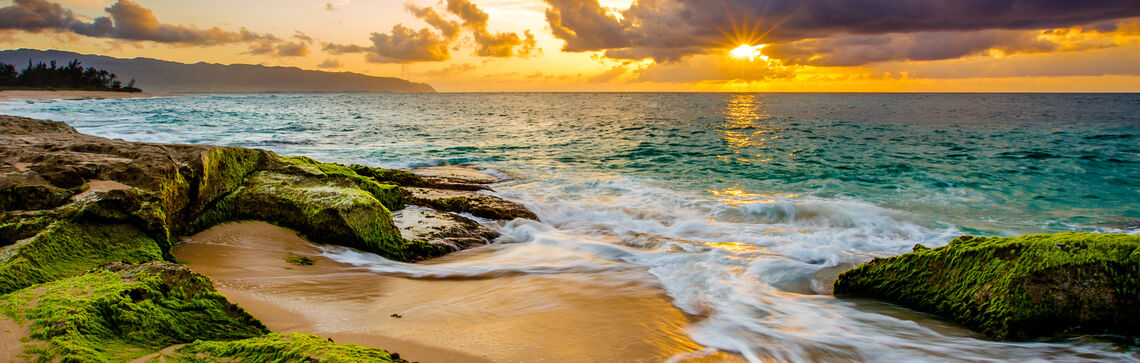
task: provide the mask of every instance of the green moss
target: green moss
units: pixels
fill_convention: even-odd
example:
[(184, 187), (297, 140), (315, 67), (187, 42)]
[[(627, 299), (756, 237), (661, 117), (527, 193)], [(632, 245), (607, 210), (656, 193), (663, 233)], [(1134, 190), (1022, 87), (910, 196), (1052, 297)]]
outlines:
[(403, 208), (410, 194), (398, 185), (391, 183), (386, 180), (379, 180), (369, 175), (362, 175), (356, 172), (356, 168), (341, 165), (333, 163), (323, 163), (304, 156), (281, 157), (281, 159), (295, 166), (301, 167), (306, 173), (328, 177), (334, 177), (344, 178), (352, 182), (358, 187), (370, 193), (390, 210), (398, 210)]
[(210, 203), (240, 187), (247, 176), (254, 172), (262, 164), (262, 160), (271, 153), (266, 151), (233, 147), (218, 147), (203, 153), (198, 161), (200, 165), (200, 170), (196, 180), (196, 184), (190, 196), (195, 202), (185, 214), (189, 215), (197, 214)]
[(56, 220), (48, 212), (42, 211), (38, 211), (33, 213), (19, 214), (4, 212), (0, 217), (0, 246), (6, 246), (14, 243), (18, 240), (31, 237), (38, 233)]
[(405, 187), (433, 187), (432, 183), (413, 173), (404, 170), (392, 169), (374, 168), (361, 165), (351, 165), (350, 168), (358, 174), (364, 176), (369, 177), (378, 182), (385, 183), (390, 183)]
[(105, 224), (60, 219), (34, 237), (0, 249), (0, 295), (36, 284), (76, 275), (108, 262), (125, 261), (139, 263), (162, 259), (162, 252), (157, 242), (134, 226), (127, 224)]
[(167, 346), (202, 339), (240, 339), (258, 336), (268, 332), (265, 326), (215, 291), (208, 278), (191, 272), (186, 267), (162, 262), (140, 265), (111, 264), (82, 275), (22, 290), (0, 297), (0, 312), (29, 327), (29, 334), (24, 351), (25, 359), (37, 361), (88, 362), (124, 361), (149, 354)]
[(1061, 333), (1110, 333), (1132, 335), (1140, 333), (1140, 286), (1140, 235), (1070, 233), (1031, 235), (1016, 237), (959, 237), (946, 246), (934, 249), (915, 248), (914, 252), (886, 259), (877, 259), (840, 275), (835, 284), (835, 293), (881, 298), (917, 309), (943, 315), (997, 339), (1024, 339)]
[(298, 255), (290, 253), (286, 255), (285, 260), (288, 263), (299, 266), (309, 266), (314, 265), (315, 261), (305, 256)]
[(331, 178), (326, 179), (261, 171), (253, 174), (246, 180), (246, 185), (220, 200), (202, 215), (196, 223), (202, 229), (222, 222), (246, 219), (266, 221), (294, 229), (308, 236), (316, 242), (348, 246), (375, 253), (397, 260), (407, 260), (405, 243), (392, 221), (389, 210), (372, 195), (344, 179)]
[(0, 210), (37, 210), (54, 208), (67, 203), (69, 199), (75, 192), (71, 190), (56, 187), (48, 184), (42, 185), (12, 185), (4, 188), (0, 188)]
[(390, 354), (383, 350), (351, 344), (336, 344), (330, 340), (307, 334), (293, 333), (285, 335), (273, 333), (261, 337), (227, 342), (209, 341), (197, 341), (181, 348), (172, 356), (162, 357), (171, 362), (228, 362), (232, 361), (251, 362), (407, 362), (395, 354)]

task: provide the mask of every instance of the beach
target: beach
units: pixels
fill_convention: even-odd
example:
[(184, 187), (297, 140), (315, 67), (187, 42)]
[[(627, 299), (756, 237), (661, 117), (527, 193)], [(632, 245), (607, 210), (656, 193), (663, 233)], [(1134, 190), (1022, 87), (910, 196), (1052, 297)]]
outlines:
[(170, 95), (139, 92), (134, 93), (126, 92), (100, 91), (82, 91), (64, 90), (60, 91), (44, 90), (0, 90), (0, 102), (6, 102), (23, 100), (28, 101), (69, 100), (102, 99), (120, 99), (133, 98), (164, 97)]
[[(688, 339), (683, 330), (696, 319), (672, 307), (660, 288), (633, 283), (617, 284), (596, 282), (608, 277), (593, 274), (536, 276), (510, 275), (496, 277), (425, 279), (381, 275), (323, 257), (324, 249), (299, 237), (296, 232), (261, 222), (243, 222), (221, 225), (187, 238), (173, 250), (174, 255), (196, 272), (210, 276), (220, 291), (277, 332), (303, 332), (330, 338), (339, 343), (353, 343), (396, 351), (407, 359), (426, 362), (523, 361), (663, 361), (673, 357), (692, 357), (694, 361), (740, 361), (734, 355), (722, 352), (700, 352), (704, 348)], [(476, 261), (493, 250), (454, 254), (425, 263), (458, 263)], [(309, 257), (313, 265), (299, 266), (285, 261), (290, 254)]]

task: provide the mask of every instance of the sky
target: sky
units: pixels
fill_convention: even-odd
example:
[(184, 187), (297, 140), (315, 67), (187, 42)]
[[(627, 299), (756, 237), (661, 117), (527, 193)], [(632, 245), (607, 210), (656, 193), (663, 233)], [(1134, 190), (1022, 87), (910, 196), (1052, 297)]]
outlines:
[(127, 58), (145, 57), (189, 63), (256, 64), (396, 77), (429, 84), (443, 92), (566, 91), (878, 92), (1140, 92), (1140, 0), (406, 0), (0, 0), (0, 48), (54, 49)]

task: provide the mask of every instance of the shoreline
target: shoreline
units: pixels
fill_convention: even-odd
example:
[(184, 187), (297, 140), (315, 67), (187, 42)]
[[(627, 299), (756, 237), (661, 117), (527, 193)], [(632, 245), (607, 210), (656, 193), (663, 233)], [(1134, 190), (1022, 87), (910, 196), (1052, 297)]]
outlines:
[(138, 98), (167, 97), (172, 96), (167, 94), (155, 94), (143, 92), (133, 93), (125, 92), (103, 91), (61, 90), (57, 91), (47, 90), (0, 90), (0, 102), (21, 101), (79, 100), (98, 99), (121, 99)]
[[(410, 360), (428, 362), (549, 361), (634, 361), (692, 357), (697, 360), (742, 361), (740, 357), (724, 352), (710, 352), (690, 339), (684, 330), (696, 320), (675, 308), (660, 289), (638, 284), (609, 285), (588, 283), (589, 276), (505, 276), (471, 279), (415, 279), (380, 274), (342, 263), (322, 255), (323, 250), (290, 230), (262, 222), (226, 223), (185, 238), (171, 252), (194, 271), (211, 277), (219, 291), (275, 331), (313, 334), (336, 341), (386, 349)], [(472, 251), (445, 256), (425, 263), (430, 264), (476, 260), (492, 252)], [(290, 265), (285, 258), (291, 254), (307, 257), (314, 263), (306, 266)]]

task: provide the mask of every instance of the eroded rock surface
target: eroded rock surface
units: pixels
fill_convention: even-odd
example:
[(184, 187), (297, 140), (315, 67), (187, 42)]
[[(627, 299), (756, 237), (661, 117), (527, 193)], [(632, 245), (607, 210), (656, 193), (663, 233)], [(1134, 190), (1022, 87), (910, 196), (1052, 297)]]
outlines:
[(931, 249), (916, 245), (913, 252), (889, 258), (876, 259), (839, 275), (834, 288), (835, 294), (880, 298), (920, 310), (943, 315), (996, 339), (1024, 339), (1068, 333), (1140, 335), (1140, 277), (1140, 236), (1119, 234), (1067, 233), (1011, 237), (982, 237), (962, 236), (942, 247)]
[(409, 207), (393, 213), (393, 220), (404, 238), (410, 240), (421, 240), (434, 245), (445, 247), (452, 251), (456, 251), (490, 243), (499, 237), (499, 233), (481, 225), (473, 220), (454, 214), (421, 207)]

